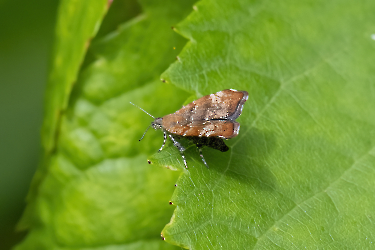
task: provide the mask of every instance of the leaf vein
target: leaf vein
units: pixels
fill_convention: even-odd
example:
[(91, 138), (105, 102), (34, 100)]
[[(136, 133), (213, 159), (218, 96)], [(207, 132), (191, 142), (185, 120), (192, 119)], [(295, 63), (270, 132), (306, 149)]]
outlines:
[[(258, 240), (254, 247), (259, 243), (261, 239), (265, 237), (269, 238), (267, 235), (271, 230), (274, 227), (288, 216), (292, 213), (291, 212), (298, 208), (302, 209), (301, 205), (306, 203), (312, 199), (316, 199), (322, 202), (324, 202), (317, 197), (317, 196), (323, 193), (327, 194), (327, 190), (337, 183), (338, 181), (342, 179), (343, 176), (351, 170), (352, 170), (355, 165), (363, 159), (363, 158), (371, 153), (371, 151), (375, 149), (375, 147), (373, 147), (363, 154), (363, 155), (353, 162), (353, 164), (347, 169), (334, 181), (330, 184), (323, 190), (314, 194), (298, 203), (295, 203), (295, 206), (290, 209), (286, 214), (279, 219), (274, 222), (259, 238), (258, 236)], [(339, 211), (336, 206), (335, 204), (334, 204), (337, 211)]]

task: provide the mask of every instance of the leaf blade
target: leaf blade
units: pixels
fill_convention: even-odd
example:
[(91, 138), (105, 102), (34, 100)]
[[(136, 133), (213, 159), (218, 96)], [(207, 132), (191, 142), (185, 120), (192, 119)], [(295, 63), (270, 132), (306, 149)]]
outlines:
[[(286, 248), (312, 246), (323, 247), (328, 244), (333, 247), (369, 247), (374, 237), (371, 207), (375, 204), (373, 191), (370, 184), (374, 179), (374, 112), (369, 107), (374, 105), (374, 82), (373, 55), (368, 55), (375, 45), (371, 38), (373, 17), (367, 10), (374, 6), (339, 2), (322, 3), (243, 1), (201, 1), (196, 5), (194, 13), (177, 26), (177, 31), (191, 40), (179, 56), (180, 61), (173, 64), (162, 76), (169, 82), (196, 92), (199, 96), (230, 88), (248, 91), (250, 95), (240, 119), (241, 129), (239, 137), (228, 142), (232, 149), (227, 153), (220, 153), (207, 149), (205, 155), (210, 170), (205, 169), (196, 153), (187, 152), (189, 169), (180, 177), (172, 201), (177, 207), (172, 221), (163, 230), (164, 237), (171, 243), (194, 249), (223, 247), (227, 249), (244, 248)], [(161, 164), (174, 164), (166, 157), (173, 152), (172, 148)]]

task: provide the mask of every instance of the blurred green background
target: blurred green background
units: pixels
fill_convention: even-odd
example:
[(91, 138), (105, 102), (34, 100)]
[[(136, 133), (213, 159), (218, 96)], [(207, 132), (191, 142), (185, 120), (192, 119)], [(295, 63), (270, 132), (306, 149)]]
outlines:
[(40, 128), (42, 123), (44, 91), (47, 79), (48, 65), (53, 39), (53, 31), (55, 23), (58, 0), (34, 0), (30, 1), (12, 0), (0, 0), (0, 157), (1, 161), (0, 170), (0, 249), (9, 249), (22, 239), (25, 233), (15, 233), (15, 226), (20, 217), (25, 206), (25, 198), (33, 175), (37, 166), (40, 149)]

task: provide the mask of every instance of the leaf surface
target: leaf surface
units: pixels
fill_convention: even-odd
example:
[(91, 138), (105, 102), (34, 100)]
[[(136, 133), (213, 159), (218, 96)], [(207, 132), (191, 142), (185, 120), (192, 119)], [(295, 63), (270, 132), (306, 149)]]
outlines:
[[(177, 32), (190, 40), (179, 56), (179, 60), (170, 66), (162, 76), (167, 82), (196, 93), (198, 97), (229, 88), (249, 91), (249, 98), (238, 121), (242, 124), (239, 136), (226, 142), (231, 149), (224, 153), (207, 148), (203, 152), (210, 169), (205, 167), (193, 146), (186, 153), (189, 169), (185, 170), (178, 181), (176, 189), (171, 200), (176, 207), (172, 220), (162, 231), (167, 242), (191, 249), (297, 249), (308, 248), (365, 249), (372, 248), (375, 238), (375, 191), (373, 187), (375, 182), (375, 17), (373, 13), (375, 3), (367, 1), (251, 1), (201, 0), (194, 8), (194, 12), (176, 27)], [(154, 156), (152, 163), (183, 168), (182, 160), (176, 148), (167, 147), (163, 152)]]
[(106, 0), (96, 1), (89, 7), (81, 1), (73, 0), (61, 1), (58, 11), (58, 17), (55, 30), (55, 40), (52, 54), (51, 67), (48, 78), (45, 97), (45, 107), (43, 124), (41, 136), (42, 152), (39, 168), (33, 179), (33, 182), (29, 191), (27, 199), (29, 203), (18, 226), (19, 229), (26, 229), (38, 219), (34, 217), (35, 201), (40, 183), (45, 176), (48, 168), (48, 162), (52, 154), (56, 148), (59, 131), (63, 112), (66, 110), (73, 86), (77, 79), (79, 69), (91, 40), (95, 35), (102, 19), (106, 12), (108, 7)]
[[(165, 114), (179, 108), (188, 95), (185, 91), (179, 89), (174, 86), (159, 82), (160, 75), (175, 59), (178, 50), (182, 48), (186, 40), (172, 31), (170, 27), (178, 22), (191, 11), (192, 3), (187, 1), (178, 5), (172, 1), (157, 3), (150, 1), (141, 1), (141, 7), (134, 7), (135, 2), (128, 4), (136, 9), (143, 9), (141, 13), (127, 12), (120, 8), (114, 11), (120, 17), (122, 10), (128, 20), (109, 34), (104, 31), (99, 32), (101, 36), (88, 43), (88, 39), (97, 32), (105, 12), (108, 3), (104, 1), (99, 7), (92, 3), (63, 0), (60, 6), (56, 34), (56, 51), (54, 55), (47, 97), (47, 110), (43, 135), (45, 143), (43, 160), (36, 174), (30, 194), (28, 208), (24, 215), (23, 224), (30, 227), (27, 237), (16, 249), (175, 249), (176, 247), (161, 240), (160, 233), (163, 227), (170, 219), (173, 209), (168, 203), (173, 191), (175, 182), (179, 173), (160, 168), (153, 167), (147, 164), (147, 156), (157, 151), (162, 143), (162, 133), (150, 132), (141, 143), (138, 140), (152, 119), (128, 102), (135, 103), (156, 116)], [(114, 22), (112, 18), (105, 30), (110, 30)], [(77, 36), (77, 41), (71, 38)]]

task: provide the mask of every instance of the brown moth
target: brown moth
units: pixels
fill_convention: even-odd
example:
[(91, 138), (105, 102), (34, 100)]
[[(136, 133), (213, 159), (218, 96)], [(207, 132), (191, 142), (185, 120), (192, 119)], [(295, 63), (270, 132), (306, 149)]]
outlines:
[(195, 143), (198, 148), (200, 155), (204, 164), (208, 167), (202, 153), (202, 147), (207, 146), (224, 152), (229, 150), (223, 139), (229, 139), (237, 136), (241, 125), (235, 121), (242, 113), (243, 106), (248, 98), (248, 91), (239, 91), (231, 89), (226, 89), (213, 94), (204, 96), (190, 103), (174, 113), (162, 117), (156, 118), (140, 108), (143, 111), (155, 119), (145, 132), (140, 140), (142, 140), (148, 129), (152, 126), (155, 130), (159, 129), (163, 130), (164, 136), (164, 141), (159, 151), (163, 149), (168, 136), (176, 147), (177, 147), (181, 154), (185, 167), (188, 169), (184, 153), (185, 149), (178, 140), (183, 137)]

